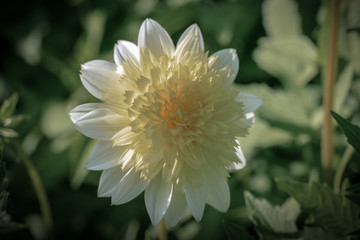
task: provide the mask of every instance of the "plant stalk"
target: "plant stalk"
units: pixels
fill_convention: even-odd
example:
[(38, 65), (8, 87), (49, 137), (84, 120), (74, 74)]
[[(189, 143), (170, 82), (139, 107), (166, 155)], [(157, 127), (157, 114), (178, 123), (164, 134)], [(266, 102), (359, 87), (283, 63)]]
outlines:
[(49, 201), (43, 184), (39, 174), (35, 166), (29, 157), (23, 150), (21, 146), (17, 143), (15, 143), (17, 151), (20, 157), (20, 159), (24, 164), (27, 171), (29, 175), (29, 177), (34, 187), (37, 198), (39, 202), (41, 212), (44, 222), (46, 229), (47, 239), (52, 239), (52, 234), (53, 224), (52, 213), (50, 207)]
[(168, 239), (167, 230), (166, 226), (165, 221), (163, 218), (159, 224), (158, 228), (159, 234), (159, 240), (166, 240)]
[(328, 50), (327, 61), (325, 72), (323, 95), (324, 125), (323, 123), (321, 142), (321, 159), (323, 171), (323, 179), (327, 184), (331, 185), (332, 181), (332, 170), (333, 148), (333, 128), (332, 119), (330, 114), (330, 110), (333, 106), (334, 85), (337, 74), (338, 56), (338, 41), (339, 19), (339, 0), (332, 0), (331, 3), (330, 28), (330, 33)]

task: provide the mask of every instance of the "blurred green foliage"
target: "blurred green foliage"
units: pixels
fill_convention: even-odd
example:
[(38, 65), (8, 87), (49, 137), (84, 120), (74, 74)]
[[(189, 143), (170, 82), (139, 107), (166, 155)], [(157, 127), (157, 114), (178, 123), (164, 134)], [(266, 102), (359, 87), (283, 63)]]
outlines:
[[(321, 106), (322, 88), (322, 79), (327, 57), (329, 14), (329, 1), (304, 0), (300, 1), (274, 1), (148, 0), (90, 1), (84, 0), (36, 1), (4, 1), (0, 9), (0, 97), (3, 103), (0, 111), (1, 189), (0, 220), (3, 215), (3, 199), (7, 199), (6, 216), (8, 222), (18, 223), (21, 228), (1, 235), (0, 239), (47, 239), (47, 234), (39, 203), (25, 166), (19, 160), (19, 153), (11, 147), (13, 143), (18, 144), (36, 167), (48, 196), (53, 218), (53, 239), (155, 239), (156, 232), (147, 215), (142, 195), (129, 203), (118, 206), (110, 206), (110, 199), (97, 198), (96, 193), (100, 173), (84, 170), (85, 162), (95, 143), (82, 135), (75, 130), (67, 114), (72, 108), (82, 103), (96, 101), (81, 84), (79, 77), (80, 65), (90, 60), (103, 59), (111, 61), (114, 44), (121, 39), (137, 42), (137, 34), (141, 23), (147, 16), (155, 19), (166, 29), (176, 42), (184, 30), (192, 23), (197, 23), (202, 30), (206, 48), (211, 53), (224, 48), (235, 48), (240, 58), (240, 70), (236, 81), (242, 91), (252, 93), (264, 99), (264, 103), (257, 113), (257, 117), (248, 137), (240, 140), (248, 162), (246, 168), (232, 175), (229, 181), (231, 192), (231, 206), (227, 214), (220, 213), (207, 205), (202, 222), (197, 223), (188, 215), (180, 224), (169, 232), (169, 239), (222, 239), (242, 236), (246, 239), (259, 238), (245, 203), (244, 190), (248, 190), (256, 196), (267, 199), (266, 207), (254, 200), (254, 211), (268, 214), (276, 211), (271, 206), (282, 204), (288, 195), (277, 188), (273, 178), (286, 177), (303, 181), (319, 181), (321, 177), (320, 154), (320, 133), (323, 111)], [(360, 0), (343, 1), (341, 12), (339, 50), (339, 74), (335, 89), (334, 111), (359, 126), (360, 72), (360, 37), (358, 32), (346, 30), (359, 27)], [(337, 183), (342, 191), (353, 183), (359, 182), (360, 158), (359, 153), (351, 153)], [(341, 131), (336, 131), (334, 140), (336, 157), (333, 165), (334, 171), (342, 160), (347, 140)], [(6, 165), (7, 184), (4, 184), (4, 161)], [(250, 199), (255, 199), (253, 195), (248, 195), (248, 205)]]

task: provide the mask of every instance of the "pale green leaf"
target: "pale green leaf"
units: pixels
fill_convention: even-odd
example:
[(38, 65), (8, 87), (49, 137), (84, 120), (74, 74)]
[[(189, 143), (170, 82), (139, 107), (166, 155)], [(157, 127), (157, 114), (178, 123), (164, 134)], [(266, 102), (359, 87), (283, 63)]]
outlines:
[(345, 235), (360, 229), (360, 220), (359, 216), (360, 212), (360, 207), (343, 196), (337, 194), (331, 189), (327, 185), (315, 182), (306, 183), (285, 179), (277, 179), (276, 181), (278, 186), (290, 195), (295, 198), (300, 205), (303, 211), (307, 212), (313, 216), (315, 223), (321, 225), (328, 231), (340, 235)]
[(353, 66), (349, 63), (345, 69), (344, 69), (339, 77), (338, 81), (336, 83), (334, 99), (334, 108), (336, 112), (339, 112), (345, 108), (344, 103), (349, 93), (353, 77)]
[[(348, 40), (348, 44), (345, 45), (348, 46), (349, 50), (349, 59), (354, 68), (355, 72), (359, 75), (360, 75), (360, 36), (359, 32), (354, 31), (348, 32), (347, 31)], [(358, 0), (350, 0), (348, 6), (347, 5), (348, 10), (347, 19), (348, 26), (351, 27), (359, 26), (359, 17), (360, 1)]]
[[(354, 71), (355, 69), (356, 74), (360, 75), (360, 34), (355, 32), (350, 32), (349, 34), (348, 32), (349, 41), (349, 47), (350, 51), (349, 52), (351, 64), (354, 66)], [(358, 2), (360, 2), (359, 0)]]
[(274, 122), (283, 123), (276, 127), (289, 131), (292, 125), (294, 128), (292, 134), (300, 134), (303, 129), (307, 129), (305, 133), (309, 133), (314, 134), (311, 129), (316, 129), (318, 126), (314, 122), (316, 111), (319, 109), (318, 102), (320, 98), (321, 89), (316, 87), (308, 86), (300, 91), (285, 91), (281, 89), (273, 89), (263, 84), (254, 84), (250, 85), (240, 85), (240, 89), (244, 92), (247, 92), (261, 97), (264, 101), (261, 107), (257, 110), (255, 114), (262, 119), (271, 120)]
[(66, 104), (62, 102), (52, 102), (48, 104), (49, 105), (45, 108), (41, 121), (41, 127), (44, 134), (49, 138), (54, 138), (64, 134), (64, 132), (68, 131), (72, 129), (73, 125), (68, 115), (68, 111), (66, 108)]
[(258, 199), (253, 196), (250, 192), (246, 191), (244, 193), (247, 208), (250, 210), (251, 218), (255, 221), (256, 225), (260, 225), (260, 227), (270, 230), (276, 233), (294, 233), (298, 231), (296, 224), (296, 220), (300, 213), (300, 208), (298, 203), (292, 198), (290, 198), (284, 202), (282, 206), (273, 206), (268, 202), (264, 199)]
[(316, 60), (317, 56), (317, 48), (311, 40), (305, 36), (291, 36), (289, 37), (272, 37), (260, 38), (258, 46), (253, 53), (253, 57), (255, 61), (259, 66), (261, 68), (277, 78), (287, 87), (291, 87), (295, 86), (300, 88), (306, 85), (318, 72)]
[(327, 61), (328, 44), (329, 42), (330, 26), (330, 12), (329, 14), (330, 6), (330, 1), (323, 1), (323, 3), (319, 9), (317, 16), (318, 30), (317, 28), (316, 34), (318, 50), (318, 61), (322, 66), (324, 69)]
[(26, 119), (27, 119), (27, 116), (25, 115), (14, 115), (16, 116), (11, 116), (6, 118), (3, 123), (5, 127), (11, 127), (9, 128), (13, 127), (17, 126), (17, 125)]
[(301, 19), (298, 11), (296, 2), (293, 0), (266, 0), (263, 4), (262, 8), (263, 14), (263, 25), (266, 31), (268, 36), (295, 36), (300, 35), (302, 31), (301, 28)]
[(106, 20), (107, 16), (103, 10), (99, 9), (95, 9), (87, 14), (83, 22), (86, 33), (85, 35), (81, 36), (78, 40), (75, 45), (74, 53), (76, 61), (80, 63), (86, 62), (95, 57), (98, 57), (101, 44), (103, 39)]
[(245, 156), (250, 157), (255, 148), (262, 147), (267, 148), (265, 147), (270, 147), (283, 144), (289, 142), (293, 140), (292, 134), (285, 130), (278, 128), (271, 127), (270, 125), (260, 118), (256, 118), (256, 120), (253, 125), (249, 130), (249, 135), (244, 138), (238, 138), (239, 142), (242, 147), (242, 150)]
[(17, 93), (13, 93), (9, 98), (4, 100), (1, 106), (0, 111), (0, 120), (3, 121), (7, 118), (11, 116), (13, 113), (17, 104), (18, 100), (18, 95)]
[(0, 128), (0, 135), (7, 138), (13, 138), (18, 136), (18, 133), (15, 131), (11, 129), (7, 128)]

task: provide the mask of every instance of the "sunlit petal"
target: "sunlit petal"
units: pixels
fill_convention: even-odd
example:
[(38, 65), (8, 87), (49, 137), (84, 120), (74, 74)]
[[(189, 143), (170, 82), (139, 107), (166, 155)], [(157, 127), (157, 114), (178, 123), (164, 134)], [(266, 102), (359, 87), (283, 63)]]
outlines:
[(166, 183), (161, 181), (161, 175), (152, 180), (148, 187), (145, 191), (145, 200), (146, 208), (149, 214), (151, 220), (154, 225), (158, 225), (165, 214), (170, 204), (172, 196), (173, 187), (173, 183)]
[(235, 49), (225, 49), (214, 53), (211, 57), (216, 57), (217, 59), (214, 64), (213, 67), (220, 70), (221, 69), (225, 70), (224, 74), (227, 79), (226, 82), (231, 85), (234, 81), (238, 72), (239, 68), (239, 60)]
[(80, 78), (84, 86), (92, 95), (101, 100), (104, 100), (103, 95), (104, 91), (110, 88), (110, 86), (114, 85), (119, 78), (119, 74), (117, 72), (116, 64), (109, 62), (101, 60), (94, 60), (81, 65), (81, 73)]
[(142, 24), (139, 31), (138, 40), (138, 44), (139, 48), (145, 47), (150, 50), (155, 57), (159, 57), (164, 54), (169, 55), (167, 56), (172, 56), (175, 48), (172, 40), (169, 35), (166, 31), (160, 24), (155, 21), (151, 19), (146, 19)]

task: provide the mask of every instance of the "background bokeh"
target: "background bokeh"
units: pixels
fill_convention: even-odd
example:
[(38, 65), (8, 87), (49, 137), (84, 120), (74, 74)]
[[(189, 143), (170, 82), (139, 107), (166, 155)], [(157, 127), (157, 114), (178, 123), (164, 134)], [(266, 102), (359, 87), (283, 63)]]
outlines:
[[(90, 60), (101, 59), (112, 61), (114, 44), (121, 39), (136, 42), (138, 30), (143, 20), (148, 17), (157, 20), (169, 33), (175, 42), (190, 24), (197, 23), (201, 28), (205, 42), (205, 48), (211, 53), (224, 48), (236, 48), (240, 61), (240, 69), (236, 81), (239, 87), (264, 99), (264, 103), (257, 113), (257, 118), (248, 138), (240, 139), (248, 162), (246, 168), (232, 175), (229, 181), (231, 192), (231, 204), (229, 212), (223, 215), (207, 205), (202, 222), (198, 223), (189, 215), (176, 227), (169, 232), (170, 239), (226, 239), (223, 221), (234, 221), (244, 226), (250, 234), (254, 234), (253, 225), (248, 217), (243, 194), (247, 190), (275, 204), (281, 204), (287, 197), (286, 193), (279, 190), (274, 183), (275, 177), (289, 177), (304, 181), (321, 179), (320, 152), (320, 131), (322, 118), (321, 97), (322, 80), (326, 56), (328, 16), (328, 1), (301, 0), (295, 1), (297, 8), (285, 5), (280, 6), (276, 9), (264, 9), (262, 1), (245, 0), (237, 1), (146, 0), (90, 1), (85, 0), (25, 1), (13, 1), (5, 0), (0, 3), (0, 97), (2, 101), (14, 93), (18, 94), (19, 100), (14, 113), (24, 116), (21, 122), (13, 127), (19, 136), (1, 139), (2, 159), (6, 164), (7, 190), (9, 194), (6, 209), (6, 221), (25, 224), (25, 228), (0, 233), (0, 239), (47, 239), (38, 200), (26, 166), (21, 158), (25, 155), (34, 165), (46, 190), (52, 213), (54, 239), (154, 239), (156, 234), (145, 209), (143, 195), (124, 205), (110, 206), (110, 198), (98, 198), (96, 193), (100, 172), (88, 172), (83, 166), (95, 143), (75, 130), (68, 116), (69, 110), (82, 103), (98, 101), (89, 94), (81, 84), (79, 76), (80, 65)], [(360, 75), (360, 41), (358, 31), (348, 31), (359, 19), (353, 10), (356, 1), (347, 1), (342, 8), (339, 54), (339, 78), (335, 96), (335, 110), (346, 118), (359, 123)], [(354, 154), (346, 170), (347, 182), (355, 181), (360, 167), (359, 156)], [(337, 130), (335, 137), (335, 168), (346, 147), (346, 138)], [(288, 22), (276, 18), (274, 11), (296, 13), (290, 16), (298, 27), (292, 32), (286, 32)], [(14, 144), (22, 149), (14, 148)]]

